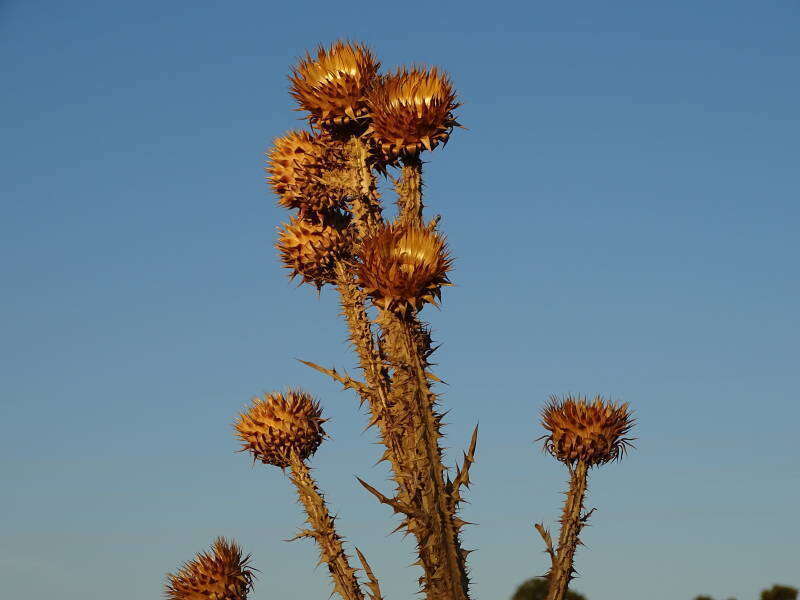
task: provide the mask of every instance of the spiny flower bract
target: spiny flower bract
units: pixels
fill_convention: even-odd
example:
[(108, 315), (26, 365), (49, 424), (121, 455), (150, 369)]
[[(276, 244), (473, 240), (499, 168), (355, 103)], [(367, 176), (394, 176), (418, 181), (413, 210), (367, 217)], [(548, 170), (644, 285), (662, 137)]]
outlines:
[(350, 218), (337, 213), (326, 216), (317, 222), (294, 217), (279, 230), (279, 238), (276, 244), (282, 263), (291, 271), (290, 278), (300, 276), (303, 283), (308, 282), (314, 284), (319, 290), (325, 283), (335, 283), (335, 262), (347, 255), (350, 249), (351, 239), (347, 226)]
[(458, 106), (452, 84), (448, 76), (434, 67), (428, 68), (414, 67), (410, 69), (403, 67), (392, 74), (381, 77), (368, 94), (367, 99), (371, 121), (368, 131), (384, 159), (391, 161), (402, 155), (414, 155), (425, 149), (432, 150), (441, 143), (446, 143), (454, 126), (459, 125), (452, 113)]
[(234, 426), (238, 437), (243, 443), (242, 451), (250, 452), (256, 461), (284, 468), (290, 465), (292, 454), (296, 455), (300, 460), (305, 460), (317, 450), (325, 435), (322, 425), (324, 421), (319, 403), (309, 394), (303, 390), (290, 388), (285, 392), (274, 392), (253, 398), (251, 406), (240, 415)]
[(307, 111), (312, 122), (327, 126), (344, 124), (363, 117), (367, 114), (365, 95), (376, 77), (380, 64), (369, 49), (363, 44), (338, 41), (327, 48), (320, 46), (314, 58), (309, 53), (294, 67), (290, 76), (291, 86), (291, 93), (302, 109)]
[(212, 544), (211, 551), (198, 553), (194, 559), (185, 563), (176, 574), (167, 574), (167, 582), (165, 588), (165, 597), (169, 600), (245, 600), (252, 588), (254, 575), (253, 570), (248, 564), (250, 556), (243, 556), (240, 548), (236, 542), (219, 537)]
[(436, 303), (440, 296), (440, 287), (450, 285), (447, 274), (453, 264), (445, 240), (433, 229), (414, 225), (406, 226), (394, 224), (382, 227), (362, 244), (358, 272), (359, 281), (377, 305), (385, 309), (403, 309), (411, 307), (419, 311), (426, 302)]
[(634, 425), (627, 403), (618, 404), (605, 400), (599, 395), (591, 402), (585, 398), (568, 396), (561, 399), (553, 395), (541, 414), (542, 425), (550, 432), (545, 437), (545, 449), (560, 461), (571, 464), (577, 461), (585, 461), (590, 467), (620, 459), (630, 445), (631, 439), (625, 437)]
[(268, 163), (266, 170), (269, 176), (268, 181), (278, 197), (278, 204), (289, 209), (299, 209), (301, 216), (344, 208), (345, 187), (336, 183), (332, 176), (345, 171), (346, 167), (342, 145), (327, 136), (301, 131), (291, 131), (275, 140), (273, 146), (268, 153)]

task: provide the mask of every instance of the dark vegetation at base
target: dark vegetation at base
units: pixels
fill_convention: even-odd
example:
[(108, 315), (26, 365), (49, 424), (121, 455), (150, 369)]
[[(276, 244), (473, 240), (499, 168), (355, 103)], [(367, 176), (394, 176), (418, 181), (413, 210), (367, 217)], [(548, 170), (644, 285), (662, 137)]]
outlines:
[[(545, 600), (549, 589), (549, 585), (547, 580), (540, 577), (528, 579), (518, 587), (511, 600)], [(585, 596), (571, 590), (568, 590), (564, 600), (587, 600)]]
[[(540, 577), (529, 579), (520, 584), (510, 600), (545, 600), (549, 588), (547, 580)], [(798, 600), (798, 589), (793, 587), (775, 584), (771, 588), (762, 590), (760, 596), (760, 600)], [(588, 600), (585, 596), (576, 592), (569, 590), (564, 600)], [(693, 600), (716, 600), (708, 595), (698, 595)], [(726, 600), (737, 600), (734, 598), (729, 598)]]
[[(798, 600), (798, 589), (793, 587), (775, 584), (771, 588), (762, 590), (760, 594), (760, 600)], [(706, 595), (701, 595), (694, 598), (694, 600), (714, 600), (713, 597)], [(737, 600), (734, 598), (730, 598), (726, 600)]]

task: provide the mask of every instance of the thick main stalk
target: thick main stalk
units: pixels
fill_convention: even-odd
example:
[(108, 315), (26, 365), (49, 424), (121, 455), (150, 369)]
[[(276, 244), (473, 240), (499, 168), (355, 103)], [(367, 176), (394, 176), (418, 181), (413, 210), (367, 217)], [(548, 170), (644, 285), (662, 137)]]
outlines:
[(459, 529), (462, 522), (455, 515), (456, 503), (446, 489), (442, 452), (439, 442), (441, 416), (435, 412), (435, 395), (431, 390), (426, 371), (426, 357), (430, 352), (430, 339), (416, 318), (409, 316), (402, 317), (388, 311), (382, 311), (379, 320), (382, 328), (387, 356), (393, 367), (392, 384), (392, 400), (397, 404), (397, 413), (403, 413), (408, 431), (403, 440), (411, 469), (410, 479), (418, 485), (408, 500), (411, 505), (424, 519), (409, 519), (409, 531), (417, 537), (420, 562), (425, 572), (424, 591), (429, 599), (467, 600), (469, 582), (463, 553), (460, 547)]

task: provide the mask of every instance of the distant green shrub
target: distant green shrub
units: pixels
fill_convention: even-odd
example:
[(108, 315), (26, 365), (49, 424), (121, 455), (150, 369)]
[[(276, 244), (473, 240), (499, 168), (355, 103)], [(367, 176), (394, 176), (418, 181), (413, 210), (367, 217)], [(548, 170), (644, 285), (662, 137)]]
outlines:
[(793, 587), (780, 585), (773, 585), (772, 589), (766, 589), (761, 592), (760, 599), (763, 600), (797, 600), (798, 596), (798, 589)]
[[(540, 577), (529, 579), (522, 583), (517, 589), (510, 600), (545, 600), (549, 587), (547, 580)], [(586, 597), (569, 589), (564, 600), (587, 600)]]

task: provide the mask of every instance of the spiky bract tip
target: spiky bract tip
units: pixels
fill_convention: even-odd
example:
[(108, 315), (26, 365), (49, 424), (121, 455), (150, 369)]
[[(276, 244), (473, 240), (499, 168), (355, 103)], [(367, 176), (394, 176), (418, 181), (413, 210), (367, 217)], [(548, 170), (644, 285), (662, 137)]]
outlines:
[(364, 44), (342, 41), (337, 41), (328, 48), (322, 46), (318, 47), (315, 58), (308, 54), (294, 67), (290, 76), (292, 96), (296, 99), (300, 107), (308, 112), (310, 121), (326, 126), (343, 125), (364, 117), (367, 113), (365, 95), (376, 77), (380, 64), (369, 49)]
[(249, 451), (257, 461), (284, 468), (291, 464), (292, 455), (296, 455), (300, 460), (305, 460), (317, 450), (325, 435), (322, 425), (326, 420), (322, 418), (322, 412), (319, 403), (308, 393), (300, 389), (289, 388), (286, 392), (274, 392), (253, 398), (252, 403), (248, 410), (240, 414), (239, 418), (234, 425), (238, 437), (243, 443), (242, 451)]
[(418, 311), (426, 302), (435, 303), (440, 299), (440, 288), (450, 284), (447, 274), (453, 265), (445, 239), (432, 229), (415, 225), (407, 226), (393, 224), (381, 228), (362, 244), (358, 274), (360, 283), (378, 306), (390, 310), (404, 310), (410, 307)]
[(627, 403), (619, 404), (604, 400), (599, 394), (590, 402), (584, 397), (575, 397), (568, 395), (562, 398), (551, 396), (550, 401), (541, 413), (542, 426), (550, 432), (545, 437), (545, 449), (562, 462), (572, 464), (577, 461), (584, 461), (589, 466), (595, 466), (620, 459), (631, 445), (632, 438), (625, 437), (634, 425)]
[(167, 574), (167, 582), (165, 588), (165, 597), (169, 600), (245, 600), (253, 587), (254, 571), (249, 565), (250, 555), (243, 556), (242, 551), (236, 542), (219, 537), (212, 544), (211, 551), (198, 553), (194, 559), (185, 563), (176, 574)]
[(370, 91), (367, 98), (371, 121), (368, 131), (384, 160), (391, 162), (405, 155), (415, 155), (424, 149), (432, 150), (441, 143), (446, 143), (454, 126), (459, 125), (452, 112), (460, 105), (456, 102), (455, 92), (448, 76), (435, 67), (427, 68), (416, 67), (409, 69), (402, 67), (394, 73), (380, 78)]

